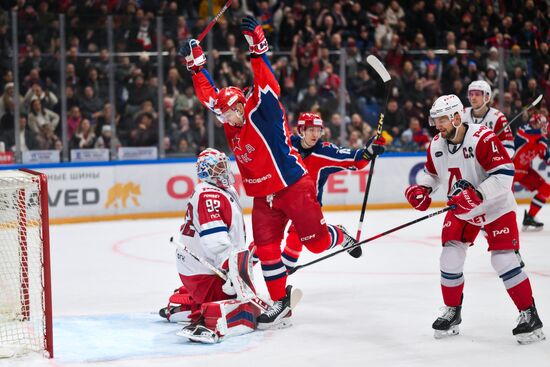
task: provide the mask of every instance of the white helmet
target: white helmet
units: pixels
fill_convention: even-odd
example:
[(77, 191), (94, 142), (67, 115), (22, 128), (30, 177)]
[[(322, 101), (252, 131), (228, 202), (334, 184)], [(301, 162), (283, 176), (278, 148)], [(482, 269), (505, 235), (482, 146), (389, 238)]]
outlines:
[[(486, 104), (490, 102), (492, 95), (492, 91), (490, 86), (486, 81), (482, 80), (477, 80), (472, 82), (471, 82), (468, 87), (468, 97), (469, 101), (470, 99), (469, 95), (470, 91), (474, 90), (483, 92), (484, 98), (484, 104)], [(471, 105), (471, 100), (470, 103)]]
[(463, 105), (459, 98), (453, 94), (441, 96), (435, 101), (430, 110), (429, 122), (430, 126), (435, 126), (435, 120), (433, 119), (443, 116), (448, 116), (451, 121), (456, 113), (460, 113), (461, 118), (464, 111)]
[(200, 180), (214, 185), (221, 188), (227, 188), (235, 183), (235, 179), (229, 167), (229, 159), (224, 153), (212, 148), (207, 148), (200, 153), (197, 160), (197, 175)]

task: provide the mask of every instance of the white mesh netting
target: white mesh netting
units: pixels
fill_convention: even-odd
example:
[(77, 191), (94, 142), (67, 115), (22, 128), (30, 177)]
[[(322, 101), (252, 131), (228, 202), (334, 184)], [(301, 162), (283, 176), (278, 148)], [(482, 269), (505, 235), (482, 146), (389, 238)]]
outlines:
[(40, 185), (39, 176), (19, 171), (0, 171), (0, 357), (14, 356), (32, 351), (41, 352), (45, 350), (45, 308), (44, 303), (42, 226), (40, 200)]

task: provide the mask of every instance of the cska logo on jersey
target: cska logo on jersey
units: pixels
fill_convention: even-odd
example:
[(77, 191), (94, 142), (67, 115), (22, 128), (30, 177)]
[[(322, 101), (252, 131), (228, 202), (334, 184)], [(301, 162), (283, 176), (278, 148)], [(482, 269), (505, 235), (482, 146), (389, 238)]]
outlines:
[(331, 147), (332, 144), (329, 142), (322, 142), (322, 147)]

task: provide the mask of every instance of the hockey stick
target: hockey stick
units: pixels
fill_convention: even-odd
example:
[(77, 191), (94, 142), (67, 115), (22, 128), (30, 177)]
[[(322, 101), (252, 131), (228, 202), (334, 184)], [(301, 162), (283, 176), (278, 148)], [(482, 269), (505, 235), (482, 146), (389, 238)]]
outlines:
[(211, 29), (224, 12), (228, 9), (232, 2), (232, 0), (228, 0), (224, 6), (213, 19), (202, 32), (198, 37), (197, 39), (200, 43), (203, 40), (206, 35)]
[[(386, 95), (384, 107), (384, 111), (379, 116), (376, 135), (377, 135), (377, 139), (381, 137), (382, 132), (384, 117), (389, 98), (390, 90), (388, 82), (391, 80), (391, 77), (386, 69), (380, 61), (380, 60), (373, 55), (369, 55), (366, 60), (369, 65), (377, 72), (386, 86)], [(360, 240), (366, 208), (373, 174), (374, 174), (374, 168), (376, 157), (374, 157), (370, 163), (369, 172), (364, 196), (360, 216), (356, 238), (357, 242)]]
[(294, 273), (298, 270), (303, 268), (314, 264), (334, 256), (345, 251), (348, 251), (362, 245), (399, 230), (409, 226), (441, 214), (451, 209), (453, 207), (449, 206), (427, 215), (422, 217), (398, 226), (376, 235), (362, 241), (352, 246), (345, 248), (339, 250), (332, 253), (309, 262), (301, 265), (299, 265), (288, 271), (289, 276)]
[(537, 105), (543, 98), (543, 94), (541, 94), (529, 105), (526, 107), (519, 113), (509, 122), (502, 127), (496, 134), (498, 136), (517, 119), (525, 113)]
[[(193, 252), (187, 247), (183, 244), (171, 237), (169, 241), (175, 245), (175, 246), (189, 254), (189, 255), (212, 271), (223, 280), (226, 281), (228, 278), (227, 274), (210, 263), (205, 259), (199, 256)], [(266, 311), (270, 308), (271, 304), (265, 301), (256, 295), (249, 300), (263, 310)], [(252, 290), (248, 290), (252, 293)]]

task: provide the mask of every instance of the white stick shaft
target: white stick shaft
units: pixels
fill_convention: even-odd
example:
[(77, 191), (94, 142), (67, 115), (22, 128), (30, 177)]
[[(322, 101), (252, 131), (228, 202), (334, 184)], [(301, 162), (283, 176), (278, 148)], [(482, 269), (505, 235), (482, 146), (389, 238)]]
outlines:
[(217, 268), (213, 265), (203, 258), (199, 256), (194, 253), (188, 248), (183, 244), (178, 241), (172, 237), (171, 236), (170, 241), (180, 249), (184, 251), (194, 258), (196, 260), (211, 270), (217, 275), (224, 280), (227, 280), (227, 276), (224, 272)]

